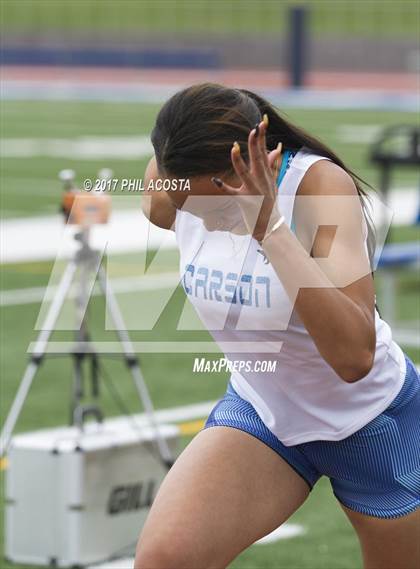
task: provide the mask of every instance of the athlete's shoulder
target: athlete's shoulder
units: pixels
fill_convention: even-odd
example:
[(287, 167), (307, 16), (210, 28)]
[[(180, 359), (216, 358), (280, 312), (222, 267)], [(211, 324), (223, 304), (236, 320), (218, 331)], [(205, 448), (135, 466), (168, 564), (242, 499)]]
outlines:
[(319, 159), (313, 162), (308, 168), (300, 183), (298, 191), (298, 195), (354, 195), (358, 193), (353, 179), (350, 174), (340, 166), (329, 159), (319, 157)]

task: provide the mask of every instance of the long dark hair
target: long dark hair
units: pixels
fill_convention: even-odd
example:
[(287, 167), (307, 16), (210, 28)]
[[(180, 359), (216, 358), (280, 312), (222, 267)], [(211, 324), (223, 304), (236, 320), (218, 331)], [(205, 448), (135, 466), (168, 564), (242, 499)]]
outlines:
[(372, 267), (375, 248), (375, 230), (367, 205), (368, 195), (362, 187), (365, 182), (347, 167), (335, 153), (318, 139), (285, 119), (275, 107), (259, 95), (244, 89), (235, 89), (212, 83), (194, 85), (176, 93), (164, 104), (159, 113), (151, 137), (159, 170), (164, 174), (174, 177), (183, 178), (210, 174), (233, 173), (230, 152), (233, 142), (237, 141), (241, 147), (241, 155), (248, 160), (247, 145), (249, 132), (266, 113), (270, 122), (267, 134), (267, 146), (269, 150), (274, 150), (281, 141), (284, 149), (297, 150), (305, 146), (314, 153), (328, 158), (348, 173), (352, 178), (359, 194), (368, 229), (368, 250)]

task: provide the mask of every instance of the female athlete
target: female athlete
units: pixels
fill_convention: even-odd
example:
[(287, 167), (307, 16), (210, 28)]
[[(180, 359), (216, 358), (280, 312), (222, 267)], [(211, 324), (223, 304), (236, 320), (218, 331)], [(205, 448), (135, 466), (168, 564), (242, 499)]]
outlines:
[[(150, 191), (143, 208), (153, 224), (176, 231), (183, 287), (198, 314), (232, 364), (246, 360), (247, 366), (234, 365), (225, 395), (212, 411), (204, 427), (177, 459), (160, 488), (138, 541), (135, 569), (220, 569), (226, 567), (240, 552), (287, 520), (304, 502), (320, 476), (328, 476), (334, 494), (358, 535), (366, 569), (416, 569), (420, 568), (420, 380), (413, 363), (392, 339), (391, 329), (376, 309), (372, 270), (373, 234), (360, 181), (327, 146), (282, 118), (269, 103), (252, 92), (208, 83), (190, 87), (174, 95), (161, 109), (151, 136), (155, 153), (146, 170), (145, 188), (155, 180), (190, 179), (190, 191)], [(261, 371), (260, 361), (275, 361), (276, 371)]]

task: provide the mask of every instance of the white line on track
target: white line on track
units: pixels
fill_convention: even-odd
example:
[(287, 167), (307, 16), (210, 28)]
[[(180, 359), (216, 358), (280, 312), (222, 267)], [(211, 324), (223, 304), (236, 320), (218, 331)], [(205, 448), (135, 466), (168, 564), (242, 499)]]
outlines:
[[(179, 274), (175, 272), (169, 272), (152, 275), (147, 275), (139, 277), (128, 277), (109, 279), (115, 293), (124, 293), (166, 289), (174, 287), (179, 283)], [(41, 287), (15, 289), (0, 291), (0, 306), (12, 306), (29, 304), (52, 300), (57, 290), (57, 286), (52, 286), (47, 288)], [(91, 296), (96, 296), (103, 293), (95, 286)], [(74, 289), (68, 296), (68, 298), (75, 298)]]

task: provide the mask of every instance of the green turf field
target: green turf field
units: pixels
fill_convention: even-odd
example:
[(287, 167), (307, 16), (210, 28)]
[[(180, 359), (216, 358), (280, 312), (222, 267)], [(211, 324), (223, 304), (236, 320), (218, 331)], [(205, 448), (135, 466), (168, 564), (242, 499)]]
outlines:
[[(362, 566), (356, 539), (343, 513), (333, 498), (327, 481), (322, 479), (302, 509), (292, 519), (304, 525), (307, 531), (306, 535), (270, 545), (254, 546), (240, 556), (231, 566), (236, 569), (356, 569)], [(148, 135), (159, 107), (139, 104), (63, 103), (52, 102), (2, 102), (1, 138), (48, 138), (73, 139), (80, 136), (110, 136)], [(56, 177), (59, 170), (66, 167), (76, 168), (79, 179), (94, 177), (97, 170), (104, 166), (114, 168), (115, 177), (142, 177), (146, 160), (85, 160), (74, 161), (63, 158), (2, 158), (1, 203), (3, 216), (7, 218), (56, 213), (60, 199), (61, 186)], [(192, 374), (194, 354), (141, 355), (143, 369), (156, 407), (161, 408), (216, 399), (222, 395), (227, 378), (226, 374)], [(367, 161), (367, 143), (345, 142), (339, 136), (339, 125), (383, 125), (416, 120), (415, 114), (360, 111), (287, 110), (288, 116), (330, 144), (354, 170), (375, 185), (378, 174)], [(32, 390), (18, 426), (19, 432), (67, 423), (71, 381), (71, 366), (69, 361), (55, 356), (46, 360)], [(39, 311), (39, 303), (2, 308), (1, 408), (3, 417), (10, 404), (26, 364), (26, 352), (29, 342), (35, 339), (34, 325)], [(115, 357), (106, 357), (103, 364), (112, 380), (103, 380), (102, 403), (107, 414), (121, 414), (122, 410), (115, 402), (111, 394), (112, 387), (117, 389), (128, 408), (134, 412), (139, 411), (136, 395), (124, 365)], [(32, 262), (2, 265), (1, 288), (6, 290), (46, 286), (52, 267), (52, 262)], [(173, 326), (185, 299), (183, 294), (178, 291), (152, 332), (133, 332), (132, 339), (180, 339)], [(419, 312), (417, 289), (418, 281), (412, 273), (403, 273), (400, 278), (398, 293), (398, 317), (412, 320)], [(95, 297), (90, 304), (91, 321), (95, 339), (114, 340), (113, 333), (104, 329), (104, 305), (102, 299)], [(138, 272), (139, 255), (119, 255), (112, 264), (112, 276), (129, 276)], [(176, 270), (176, 253), (164, 253), (154, 271), (161, 272)], [(394, 180), (395, 185), (412, 186), (418, 183), (417, 173), (408, 171), (399, 173)], [(125, 308), (140, 303), (139, 293), (133, 292), (119, 295), (120, 302)], [(410, 228), (395, 228), (394, 240), (411, 240), (417, 234)], [(209, 339), (206, 332), (189, 333), (184, 332), (181, 339)], [(70, 332), (56, 332), (54, 339), (71, 339)], [(412, 350), (406, 351), (419, 363), (419, 354)], [(149, 291), (148, 302), (152, 303), (157, 291)], [(0, 567), (6, 569), (12, 566), (5, 561)], [(181, 443), (186, 444), (189, 440), (186, 436)]]
[[(150, 33), (197, 34), (202, 32), (222, 35), (231, 34), (240, 35), (279, 34), (287, 31), (289, 7), (300, 3), (293, 0), (144, 0), (138, 2), (134, 0), (25, 0), (2, 0), (1, 4), (3, 25), (7, 31), (27, 31), (47, 33), (59, 30), (69, 34), (86, 32), (103, 35), (107, 40), (112, 40), (113, 34), (144, 32)], [(310, 0), (305, 3), (310, 11), (312, 33), (339, 37), (355, 35), (373, 37), (416, 37), (418, 33), (419, 17), (418, 3), (414, 0), (400, 0), (396, 2), (377, 0), (358, 0), (352, 3), (341, 0)]]
[[(1, 139), (66, 139), (73, 140), (85, 136), (117, 137), (149, 135), (159, 107), (155, 105), (134, 103), (129, 104), (86, 102), (2, 102), (1, 103), (2, 122), (0, 128)], [(22, 158), (2, 158), (1, 187), (2, 217), (9, 217), (56, 212), (61, 190), (61, 186), (56, 177), (61, 168), (75, 168), (80, 182), (86, 178), (93, 178), (99, 169), (106, 166), (112, 168), (116, 178), (141, 178), (148, 159), (134, 160), (70, 160), (65, 158), (37, 157), (24, 158), (24, 167)], [(412, 124), (420, 121), (415, 113), (376, 111), (299, 110), (287, 109), (283, 115), (319, 137), (331, 146), (351, 168), (369, 183), (375, 186), (379, 179), (378, 172), (369, 162), (369, 149), (361, 134), (361, 143), (356, 139), (346, 143), (340, 134), (342, 127), (362, 128), (379, 127), (400, 123)], [(413, 170), (398, 170), (393, 181), (394, 185), (415, 186), (418, 182), (417, 173)]]

